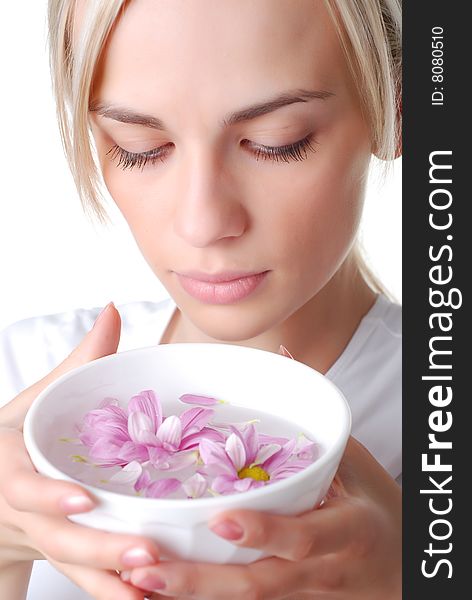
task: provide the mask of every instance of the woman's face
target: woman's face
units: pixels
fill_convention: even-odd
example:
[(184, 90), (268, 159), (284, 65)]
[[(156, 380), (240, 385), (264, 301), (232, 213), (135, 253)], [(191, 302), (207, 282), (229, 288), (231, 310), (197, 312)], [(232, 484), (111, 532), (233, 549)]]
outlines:
[[(111, 35), (97, 72), (92, 98), (91, 123), (106, 186), (127, 221), (146, 260), (187, 317), (199, 329), (215, 339), (231, 341), (249, 339), (273, 328), (313, 298), (336, 272), (352, 248), (361, 212), (365, 179), (371, 152), (370, 140), (337, 35), (321, 0), (198, 0), (132, 0)], [(231, 283), (200, 283), (216, 274), (227, 281), (240, 274), (262, 274)], [(125, 150), (120, 162), (119, 147)]]

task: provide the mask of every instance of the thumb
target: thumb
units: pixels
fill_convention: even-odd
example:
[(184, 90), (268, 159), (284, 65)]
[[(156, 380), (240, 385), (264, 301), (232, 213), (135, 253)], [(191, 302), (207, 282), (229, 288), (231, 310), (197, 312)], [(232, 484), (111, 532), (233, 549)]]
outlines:
[(115, 353), (119, 344), (121, 325), (121, 319), (119, 313), (113, 303), (109, 303), (102, 311), (96, 320), (91, 330), (87, 333), (79, 344), (64, 361), (43, 378), (22, 392), (0, 410), (0, 423), (5, 426), (21, 428), (27, 411), (38, 394), (60, 376), (71, 370), (95, 359)]
[(120, 338), (121, 324), (121, 319), (118, 311), (111, 301), (101, 312), (98, 316), (91, 330), (87, 333), (79, 344), (63, 362), (59, 364), (56, 368), (41, 381), (48, 380), (47, 384), (66, 372), (91, 361), (111, 354), (116, 353)]

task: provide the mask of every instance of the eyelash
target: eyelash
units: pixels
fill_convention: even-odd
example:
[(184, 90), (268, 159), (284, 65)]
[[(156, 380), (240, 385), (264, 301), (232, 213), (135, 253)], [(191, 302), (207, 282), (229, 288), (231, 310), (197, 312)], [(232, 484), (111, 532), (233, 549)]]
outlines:
[[(278, 147), (257, 145), (244, 139), (245, 145), (255, 146), (253, 152), (257, 161), (261, 158), (264, 160), (271, 160), (277, 162), (282, 161), (286, 162), (306, 160), (307, 156), (307, 151), (316, 152), (312, 144), (316, 144), (312, 134), (294, 143)], [(149, 163), (154, 164), (159, 160), (164, 162), (162, 147), (141, 153), (134, 153), (127, 151), (115, 144), (107, 153), (113, 161), (118, 157), (118, 162), (116, 166), (126, 170), (127, 168), (131, 169), (136, 166), (142, 170)]]

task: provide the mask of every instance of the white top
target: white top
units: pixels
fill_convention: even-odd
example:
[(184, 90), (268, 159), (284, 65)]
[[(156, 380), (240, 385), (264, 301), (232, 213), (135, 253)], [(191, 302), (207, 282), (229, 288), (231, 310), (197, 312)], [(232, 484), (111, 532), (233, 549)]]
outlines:
[[(371, 309), (363, 319), (344, 351), (326, 374), (344, 394), (350, 405), (353, 420), (352, 435), (365, 445), (373, 455), (395, 479), (401, 479), (401, 331), (402, 319), (400, 306), (391, 302), (380, 294)], [(47, 374), (73, 350), (91, 327), (101, 309), (75, 310), (53, 315), (29, 318), (9, 326), (0, 335), (0, 406), (11, 400), (21, 391)], [(159, 302), (134, 302), (118, 307), (122, 321), (122, 332), (118, 351), (155, 345), (159, 343), (176, 308), (172, 298)], [(45, 561), (35, 561), (28, 593), (27, 600), (89, 600), (91, 597), (55, 570)]]

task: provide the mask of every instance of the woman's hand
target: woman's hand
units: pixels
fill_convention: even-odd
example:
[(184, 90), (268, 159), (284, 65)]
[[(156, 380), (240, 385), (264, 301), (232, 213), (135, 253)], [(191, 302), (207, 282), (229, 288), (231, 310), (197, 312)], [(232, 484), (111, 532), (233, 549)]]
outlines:
[(155, 591), (153, 598), (169, 597), (208, 600), (232, 600), (237, 597), (246, 600), (306, 599), (367, 600), (396, 600), (401, 598), (401, 489), (364, 447), (351, 436), (333, 484), (322, 507), (296, 517), (279, 516), (251, 511), (235, 510), (219, 515), (210, 525), (215, 532), (238, 546), (262, 549), (274, 556), (244, 566), (203, 564), (178, 562), (162, 562), (157, 566), (135, 569), (122, 573), (122, 578), (140, 588)]
[[(78, 525), (67, 519), (65, 515), (92, 510), (95, 502), (88, 492), (76, 484), (44, 478), (35, 471), (25, 448), (21, 431), (25, 415), (33, 400), (44, 387), (69, 370), (96, 358), (116, 352), (120, 335), (120, 317), (113, 305), (109, 305), (80, 344), (63, 363), (43, 379), (17, 396), (14, 400), (0, 410), (0, 596), (11, 600), (24, 597), (24, 591), (19, 592), (23, 579), (28, 578), (28, 568), (20, 567), (32, 560), (46, 557), (58, 569), (98, 600), (142, 600), (144, 593), (122, 582), (116, 571), (158, 562), (158, 550), (152, 542), (141, 536), (112, 534)], [(19, 575), (16, 582), (11, 574), (16, 571)]]

